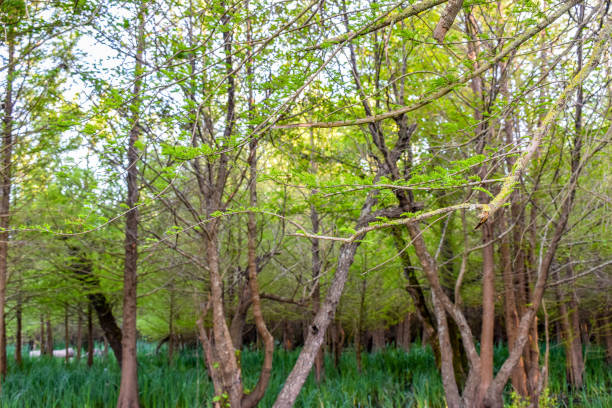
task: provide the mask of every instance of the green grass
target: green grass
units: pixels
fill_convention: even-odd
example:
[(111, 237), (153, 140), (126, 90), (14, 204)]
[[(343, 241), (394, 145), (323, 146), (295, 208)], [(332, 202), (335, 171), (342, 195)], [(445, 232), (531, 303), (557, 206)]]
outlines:
[[(363, 354), (363, 372), (357, 371), (354, 353), (349, 349), (344, 353), (337, 370), (328, 356), (326, 360), (325, 379), (317, 386), (312, 375), (308, 378), (295, 407), (444, 407), (443, 390), (430, 349), (415, 345), (409, 353), (390, 348), (378, 353)], [(0, 401), (2, 407), (28, 408), (33, 407), (114, 407), (118, 393), (119, 371), (113, 356), (96, 358), (93, 367), (88, 368), (84, 361), (65, 364), (62, 359), (31, 359), (25, 356), (23, 367), (19, 368), (11, 363)], [(154, 344), (139, 344), (139, 380), (141, 399), (144, 408), (179, 407), (209, 407), (212, 396), (212, 387), (207, 377), (200, 350), (185, 350), (179, 353), (170, 367), (164, 353), (154, 355)], [(603, 350), (590, 347), (586, 354), (585, 390), (569, 393), (566, 386), (563, 349), (558, 345), (551, 348), (550, 393), (556, 400), (555, 407), (612, 407), (612, 371), (604, 362)], [(269, 389), (260, 406), (270, 407), (298, 355), (297, 351), (278, 350), (275, 355), (274, 370)], [(256, 381), (262, 356), (258, 351), (245, 350), (242, 360), (246, 387), (252, 388)], [(508, 350), (500, 347), (496, 349), (496, 362), (501, 362)]]

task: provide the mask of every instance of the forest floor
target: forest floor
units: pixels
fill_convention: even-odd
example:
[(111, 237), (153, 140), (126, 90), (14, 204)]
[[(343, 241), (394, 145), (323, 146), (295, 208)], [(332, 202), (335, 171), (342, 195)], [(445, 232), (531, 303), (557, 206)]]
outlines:
[[(343, 354), (338, 367), (334, 367), (331, 356), (326, 356), (325, 377), (319, 386), (310, 375), (296, 403), (297, 407), (444, 407), (443, 389), (430, 349), (414, 345), (409, 353), (393, 348), (370, 354), (364, 353), (362, 373), (358, 372), (354, 352), (349, 349)], [(112, 354), (105, 357), (96, 357), (93, 367), (88, 368), (85, 360), (69, 362), (67, 367), (63, 359), (31, 358), (25, 356), (21, 369), (11, 363), (0, 400), (2, 408), (59, 407), (91, 408), (96, 407), (114, 407), (118, 396), (119, 374), (118, 366)], [(142, 408), (189, 407), (207, 407), (212, 396), (212, 386), (208, 380), (200, 351), (187, 349), (178, 352), (170, 366), (163, 348), (159, 354), (155, 354), (155, 344), (140, 343), (139, 348), (139, 379)], [(585, 389), (569, 394), (566, 388), (563, 349), (556, 345), (551, 347), (549, 407), (580, 407), (599, 408), (612, 407), (612, 367), (605, 364), (603, 350), (589, 347), (586, 352)], [(273, 375), (267, 394), (260, 404), (263, 408), (271, 406), (299, 352), (279, 350), (275, 355)], [(262, 357), (258, 351), (246, 350), (242, 355), (242, 365), (246, 378), (246, 387), (252, 387), (255, 383)], [(496, 361), (500, 363), (508, 351), (499, 346), (496, 350)], [(507, 396), (507, 404), (511, 404), (511, 397)]]

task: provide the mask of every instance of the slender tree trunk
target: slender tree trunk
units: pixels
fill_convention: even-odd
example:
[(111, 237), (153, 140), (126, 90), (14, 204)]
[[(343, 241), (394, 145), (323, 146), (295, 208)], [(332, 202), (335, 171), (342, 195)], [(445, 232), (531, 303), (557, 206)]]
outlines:
[[(569, 296), (560, 286), (556, 286), (555, 291), (557, 299), (562, 330), (562, 338), (566, 356), (566, 367), (567, 379), (570, 386), (575, 389), (581, 388), (583, 384), (583, 377), (584, 363), (582, 355), (582, 344), (578, 319), (577, 302), (573, 301), (573, 296)], [(568, 277), (572, 275), (570, 272)]]
[(607, 314), (602, 317), (602, 321), (604, 334), (606, 354), (606, 361), (608, 365), (612, 365), (612, 319), (611, 319), (608, 311), (606, 311)]
[(53, 356), (54, 346), (53, 332), (52, 330), (50, 316), (47, 316), (46, 323), (46, 331), (47, 339), (46, 337), (47, 346), (46, 344), (47, 353), (51, 356)]
[(170, 303), (169, 322), (168, 329), (169, 333), (168, 348), (168, 361), (170, 365), (172, 363), (174, 348), (174, 327), (173, 329), (174, 321), (174, 290), (173, 285), (171, 285), (170, 292)]
[(40, 317), (40, 346), (41, 356), (47, 354), (46, 342), (45, 331), (45, 323), (43, 314), (41, 314)]
[[(511, 349), (516, 342), (516, 338), (519, 320), (515, 296), (515, 289), (511, 256), (510, 249), (510, 239), (507, 233), (502, 238), (500, 246), (500, 256), (502, 264), (502, 271), (504, 290), (504, 314), (506, 334), (508, 341), (508, 347)], [(512, 384), (520, 396), (526, 397), (528, 392), (527, 387), (527, 380), (525, 372), (524, 361), (521, 357), (512, 374)], [(500, 218), (499, 223), (501, 231), (505, 231), (508, 228), (505, 217), (505, 211), (500, 211)]]
[(437, 367), (441, 368), (441, 354), (438, 339), (436, 332), (436, 322), (434, 317), (427, 305), (425, 295), (417, 278), (408, 253), (406, 249), (408, 244), (404, 238), (399, 227), (392, 227), (391, 231), (393, 235), (395, 246), (400, 256), (404, 275), (408, 282), (406, 289), (410, 295), (416, 310), (417, 317), (421, 321), (423, 328), (422, 344), (424, 345), (426, 341), (430, 343), (433, 351)]
[(22, 306), (21, 293), (18, 294), (16, 309), (15, 313), (16, 315), (16, 338), (15, 355), (15, 359), (16, 363), (20, 368), (22, 365)]
[(82, 349), (82, 325), (83, 321), (82, 316), (82, 312), (81, 305), (79, 305), (77, 311), (77, 327), (76, 348), (77, 348), (76, 353), (76, 357), (77, 361), (81, 361)]
[[(320, 246), (319, 239), (313, 238), (311, 241), (312, 276), (314, 287), (312, 293), (313, 315), (316, 315), (320, 307), (321, 300), (320, 297), (320, 282), (319, 282), (321, 271)], [(321, 380), (323, 375), (324, 365), (324, 351), (321, 347), (315, 359), (315, 379), (318, 384)], [(314, 157), (315, 147), (314, 132), (311, 128), (310, 133), (310, 173), (316, 176), (318, 167)], [(312, 227), (312, 231), (315, 235), (319, 233), (319, 217), (315, 204), (310, 204), (310, 216)], [(311, 197), (318, 193), (317, 189), (311, 190)]]
[[(253, 390), (242, 398), (241, 408), (251, 408), (256, 406), (263, 397), (267, 388), (271, 374), (274, 348), (274, 340), (266, 325), (263, 315), (257, 279), (258, 269), (256, 251), (257, 229), (255, 214), (249, 211), (247, 220), (248, 244), (248, 277), (252, 302), (252, 309), (258, 335), (262, 340), (264, 348), (264, 360), (261, 368), (259, 380)], [(249, 192), (249, 205), (254, 209), (257, 205), (257, 150), (258, 138), (252, 138), (249, 144), (250, 151), (249, 158), (250, 181)], [(252, 114), (254, 108), (253, 103), (253, 94), (252, 85), (249, 88), (249, 110)], [(247, 41), (251, 44), (251, 31), (250, 18), (247, 21)], [(250, 63), (247, 68), (247, 74), (251, 78), (252, 71)]]
[(90, 367), (93, 365), (94, 346), (93, 329), (92, 303), (88, 303), (87, 316), (87, 343), (88, 347), (87, 356), (87, 366)]
[(480, 355), (481, 361), (481, 385), (479, 399), (483, 399), (487, 389), (493, 378), (493, 362), (494, 340), (495, 304), (495, 271), (494, 250), (492, 242), (493, 238), (493, 223), (487, 223), (482, 226), (482, 237), (483, 243), (489, 243), (483, 249), (483, 280), (482, 285), (483, 289), (482, 302), (482, 320), (481, 343)]
[(248, 279), (244, 283), (240, 291), (238, 304), (230, 325), (230, 334), (232, 339), (233, 345), (236, 350), (241, 350), (243, 343), (243, 334), (246, 323), (247, 314), (251, 304), (251, 294)]
[(147, 12), (146, 2), (141, 2), (137, 17), (138, 22), (137, 43), (135, 58), (133, 101), (130, 108), (132, 114), (127, 153), (128, 158), (127, 177), (127, 197), (126, 202), (128, 209), (126, 216), (125, 237), (125, 247), (123, 305), (122, 349), (121, 372), (121, 380), (117, 408), (139, 408), (138, 394), (137, 353), (137, 289), (138, 273), (137, 269), (138, 251), (138, 235), (139, 211), (137, 206), (139, 198), (138, 172), (139, 151), (137, 147), (141, 134), (140, 115), (143, 66), (143, 61), (145, 45), (145, 16)]
[(398, 326), (397, 341), (397, 346), (403, 349), (404, 351), (409, 352), (410, 350), (412, 340), (411, 335), (411, 326), (412, 314), (408, 312)]
[(385, 345), (385, 329), (383, 328), (379, 328), (371, 331), (372, 341), (372, 351), (380, 351), (384, 349)]
[[(579, 389), (583, 387), (583, 382), (584, 360), (582, 354), (582, 346), (580, 330), (578, 304), (578, 300), (573, 280), (570, 284), (569, 303), (569, 318), (572, 329), (567, 333), (571, 336), (567, 339), (569, 348), (567, 349), (573, 357), (567, 361), (571, 361), (570, 374), (570, 383), (574, 388)], [(580, 152), (582, 140), (582, 113), (584, 101), (583, 88), (581, 83), (578, 87), (576, 97), (576, 110), (574, 126), (575, 128), (574, 145), (572, 151), (572, 171), (576, 171), (580, 161)], [(584, 19), (585, 5), (582, 3), (577, 5), (578, 11), (578, 15), (577, 22), (579, 26), (576, 37), (577, 49), (577, 65), (576, 69), (579, 73), (583, 66), (582, 24)], [(567, 277), (572, 278), (574, 274), (570, 258), (569, 263)]]
[(365, 298), (367, 286), (367, 275), (362, 278), (360, 296), (360, 303), (359, 312), (356, 331), (355, 336), (355, 347), (357, 366), (359, 372), (363, 371), (362, 370), (362, 340), (363, 322), (365, 311)]
[(334, 367), (339, 370), (341, 356), (343, 351), (344, 345), (346, 338), (346, 334), (340, 321), (336, 321), (335, 324), (333, 341), (334, 363)]
[(8, 27), (8, 47), (6, 92), (3, 104), (3, 119), (2, 140), (0, 178), (0, 189), (1, 193), (0, 202), (0, 381), (6, 377), (7, 369), (5, 307), (6, 303), (6, 289), (8, 274), (8, 248), (10, 236), (8, 232), (10, 221), (10, 199), (12, 183), (12, 155), (14, 142), (13, 137), (13, 110), (14, 106), (13, 95), (13, 84), (15, 73), (15, 62), (14, 27)]
[(69, 334), (69, 320), (68, 305), (65, 305), (64, 333), (65, 341), (65, 363), (67, 364), (69, 361), (69, 345), (70, 341)]

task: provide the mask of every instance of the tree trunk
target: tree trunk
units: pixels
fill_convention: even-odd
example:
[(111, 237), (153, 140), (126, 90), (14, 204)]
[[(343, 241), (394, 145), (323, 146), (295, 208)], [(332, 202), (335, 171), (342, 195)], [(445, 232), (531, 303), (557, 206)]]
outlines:
[(94, 347), (93, 328), (92, 303), (88, 303), (87, 322), (87, 337), (88, 349), (87, 364), (90, 368), (93, 364)]
[(65, 341), (65, 363), (67, 364), (69, 361), (69, 345), (70, 341), (69, 334), (69, 320), (68, 305), (65, 305), (64, 333)]
[(46, 347), (47, 353), (51, 356), (53, 356), (54, 346), (53, 332), (52, 330), (50, 317), (48, 316), (47, 315), (46, 324), (46, 333), (47, 337), (46, 340)]
[(493, 378), (494, 329), (495, 313), (495, 272), (494, 249), (492, 241), (493, 237), (493, 223), (487, 223), (482, 226), (482, 239), (483, 243), (489, 243), (483, 249), (483, 277), (482, 288), (483, 292), (482, 299), (482, 319), (481, 342), (480, 356), (481, 360), (480, 388), (480, 392), (479, 400), (483, 399), (487, 389)]
[[(564, 292), (560, 286), (556, 286), (555, 291), (559, 308), (559, 312), (562, 328), (562, 335), (566, 356), (566, 369), (568, 384), (574, 389), (582, 388), (583, 382), (584, 360), (582, 354), (582, 346), (578, 316), (577, 303), (574, 298), (575, 293), (569, 296)], [(568, 277), (572, 276), (571, 271)]]
[(248, 279), (243, 285), (240, 291), (238, 304), (230, 325), (230, 334), (232, 339), (233, 345), (236, 350), (241, 350), (243, 345), (243, 335), (248, 311), (252, 301)]
[(214, 364), (210, 369), (212, 375), (218, 377), (223, 387), (223, 393), (227, 394), (227, 400), (232, 408), (240, 406), (242, 398), (242, 392), (241, 369), (237, 362), (237, 358), (233, 344), (225, 318), (222, 297), (223, 287), (219, 267), (218, 240), (215, 221), (213, 221), (207, 230), (205, 242), (210, 279), (210, 301), (212, 305), (213, 323), (213, 330), (211, 342), (214, 348), (213, 353), (213, 357), (218, 364)]
[(334, 367), (339, 370), (340, 361), (344, 346), (345, 341), (346, 339), (346, 335), (341, 322), (337, 320), (333, 326), (332, 346), (334, 358)]
[(82, 313), (81, 306), (79, 303), (77, 311), (77, 327), (76, 348), (77, 348), (76, 353), (76, 357), (77, 361), (80, 361), (82, 353)]
[(411, 342), (411, 323), (412, 315), (411, 313), (407, 313), (402, 321), (397, 325), (396, 344), (397, 346), (407, 352), (411, 351), (410, 350)]
[(438, 339), (436, 332), (436, 321), (428, 307), (423, 289), (416, 276), (414, 267), (412, 265), (409, 254), (406, 249), (408, 244), (404, 238), (400, 227), (392, 227), (391, 229), (394, 239), (395, 246), (400, 256), (403, 272), (405, 277), (408, 282), (406, 289), (410, 296), (415, 307), (417, 316), (423, 325), (422, 346), (427, 343), (431, 345), (437, 367), (441, 368), (441, 354)]
[(13, 83), (15, 75), (15, 60), (14, 55), (15, 47), (14, 42), (15, 28), (9, 25), (7, 38), (8, 52), (6, 80), (6, 92), (3, 104), (3, 119), (2, 140), (0, 178), (0, 190), (2, 194), (0, 198), (0, 382), (6, 377), (7, 369), (5, 307), (6, 303), (6, 289), (8, 273), (8, 248), (10, 236), (8, 231), (10, 222), (10, 199), (12, 183), (12, 153), (14, 144), (13, 135)]
[[(313, 318), (317, 313), (321, 305), (320, 292), (320, 278), (321, 270), (320, 247), (319, 238), (311, 238), (311, 252), (312, 272), (313, 288), (312, 292)], [(315, 379), (318, 384), (321, 381), (324, 369), (324, 351), (321, 347), (315, 359)], [(314, 157), (314, 153), (316, 148), (314, 137), (314, 132), (311, 128), (310, 133), (310, 173), (316, 176), (318, 168), (317, 162)], [(310, 204), (310, 216), (312, 228), (312, 234), (319, 234), (319, 216), (315, 204)], [(318, 189), (313, 189), (310, 194), (312, 198), (318, 193)]]
[(15, 355), (15, 359), (16, 363), (20, 368), (22, 365), (22, 306), (21, 295), (19, 292), (18, 296), (15, 314), (16, 314), (16, 336)]
[[(502, 238), (500, 246), (500, 256), (502, 264), (502, 271), (504, 290), (504, 315), (506, 334), (508, 341), (508, 348), (511, 349), (516, 342), (516, 338), (519, 320), (515, 296), (515, 288), (510, 247), (510, 239), (507, 233)], [(511, 380), (514, 388), (520, 396), (525, 397), (528, 395), (527, 384), (524, 361), (521, 356), (517, 365), (513, 371)], [(499, 214), (499, 224), (502, 231), (507, 230), (507, 223), (505, 217), (505, 211), (501, 210)]]
[[(248, 278), (251, 294), (253, 314), (258, 335), (262, 340), (264, 348), (264, 358), (261, 369), (259, 379), (253, 390), (242, 398), (241, 404), (242, 408), (252, 408), (256, 406), (263, 397), (266, 391), (271, 375), (274, 346), (274, 340), (266, 325), (263, 315), (257, 278), (258, 270), (256, 251), (257, 227), (254, 213), (249, 211), (247, 220), (248, 244)], [(250, 176), (249, 203), (252, 208), (257, 207), (257, 138), (252, 138), (249, 144), (250, 151), (249, 158)], [(247, 22), (248, 40), (250, 44), (250, 18)], [(249, 104), (251, 104), (253, 99), (252, 90), (251, 86), (249, 98)], [(250, 105), (250, 113), (255, 108)], [(250, 77), (253, 72), (248, 72)], [(250, 65), (248, 71), (250, 71)]]
[(174, 322), (175, 296), (174, 285), (173, 281), (169, 288), (170, 292), (170, 303), (169, 320), (168, 329), (169, 333), (168, 344), (168, 361), (170, 365), (173, 359), (174, 347), (175, 340), (174, 329)]
[(40, 317), (40, 346), (41, 356), (47, 354), (46, 342), (45, 331), (45, 323), (43, 314), (41, 314)]
[(360, 294), (360, 305), (358, 318), (356, 331), (355, 336), (355, 347), (357, 366), (359, 372), (363, 371), (362, 370), (362, 341), (363, 323), (365, 311), (365, 301), (367, 285), (367, 275), (362, 278), (362, 282)]
[(612, 320), (609, 314), (607, 314), (602, 317), (602, 322), (603, 326), (605, 343), (606, 355), (606, 360), (607, 364), (612, 365)]
[(138, 272), (137, 268), (138, 252), (138, 235), (139, 211), (137, 206), (139, 198), (138, 172), (139, 151), (137, 147), (141, 134), (140, 114), (143, 65), (143, 60), (145, 45), (145, 16), (147, 12), (146, 3), (141, 1), (137, 16), (138, 28), (136, 36), (137, 48), (136, 48), (134, 73), (135, 79), (132, 93), (133, 101), (130, 108), (132, 114), (127, 151), (128, 165), (126, 173), (127, 195), (126, 203), (128, 210), (126, 214), (124, 272), (122, 345), (121, 378), (117, 408), (139, 408), (138, 392), (137, 333), (137, 294)]
[(374, 352), (383, 350), (385, 347), (385, 329), (383, 328), (379, 328), (371, 331), (370, 334), (372, 338), (372, 351)]

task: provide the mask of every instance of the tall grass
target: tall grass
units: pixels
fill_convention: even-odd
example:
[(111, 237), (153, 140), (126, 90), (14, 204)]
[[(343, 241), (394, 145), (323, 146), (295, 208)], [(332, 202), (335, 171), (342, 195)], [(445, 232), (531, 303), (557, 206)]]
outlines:
[[(316, 384), (312, 375), (307, 380), (295, 407), (432, 407), (444, 407), (443, 389), (430, 349), (415, 344), (409, 353), (390, 348), (380, 352), (363, 355), (363, 368), (361, 374), (357, 369), (354, 352), (349, 350), (344, 353), (336, 369), (328, 355), (325, 362), (325, 376), (321, 384)], [(84, 360), (66, 363), (61, 359), (24, 357), (23, 367), (19, 368), (12, 364), (2, 388), (1, 407), (11, 408), (50, 407), (113, 407), (116, 402), (120, 377), (118, 366), (113, 356), (96, 357), (93, 367), (87, 367)], [(154, 354), (154, 345), (143, 343), (139, 345), (139, 381), (141, 400), (144, 408), (181, 407), (207, 407), (211, 405), (213, 391), (199, 350), (184, 350), (178, 353), (172, 364), (168, 365), (166, 354)], [(570, 393), (566, 387), (563, 349), (557, 345), (551, 348), (550, 391), (560, 407), (612, 407), (612, 371), (604, 362), (603, 351), (590, 347), (586, 354), (585, 390)], [(270, 407), (298, 356), (298, 352), (279, 350), (275, 354), (274, 368), (269, 389), (259, 406)], [(245, 387), (252, 388), (255, 384), (262, 358), (260, 351), (246, 349), (242, 356), (242, 365), (245, 378)], [(496, 350), (496, 362), (500, 363), (508, 351), (499, 346)]]

